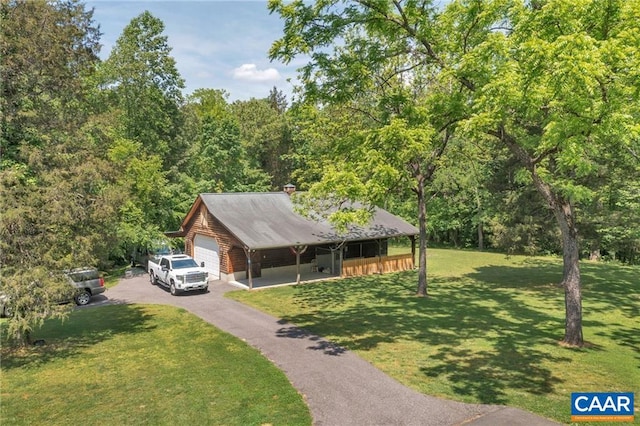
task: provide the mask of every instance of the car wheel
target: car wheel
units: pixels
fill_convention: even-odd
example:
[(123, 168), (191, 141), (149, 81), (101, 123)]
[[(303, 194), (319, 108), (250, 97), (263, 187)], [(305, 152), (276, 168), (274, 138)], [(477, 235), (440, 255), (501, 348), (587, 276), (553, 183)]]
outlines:
[(90, 302), (91, 296), (90, 292), (86, 290), (82, 290), (75, 298), (75, 301), (77, 305), (82, 306), (86, 305)]
[(150, 281), (152, 285), (157, 285), (157, 279), (152, 271), (150, 274)]
[(175, 283), (172, 281), (170, 284), (170, 292), (173, 296), (177, 295), (177, 290), (175, 286)]
[(202, 291), (203, 293), (207, 293), (208, 291), (208, 287), (204, 287)]

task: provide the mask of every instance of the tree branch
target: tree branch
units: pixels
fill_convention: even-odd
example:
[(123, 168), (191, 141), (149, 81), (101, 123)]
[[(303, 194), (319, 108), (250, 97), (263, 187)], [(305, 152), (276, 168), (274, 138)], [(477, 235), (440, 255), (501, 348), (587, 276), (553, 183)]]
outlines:
[(553, 147), (546, 150), (540, 154), (536, 157), (531, 158), (531, 162), (535, 165), (550, 155), (558, 152), (558, 148), (557, 147)]

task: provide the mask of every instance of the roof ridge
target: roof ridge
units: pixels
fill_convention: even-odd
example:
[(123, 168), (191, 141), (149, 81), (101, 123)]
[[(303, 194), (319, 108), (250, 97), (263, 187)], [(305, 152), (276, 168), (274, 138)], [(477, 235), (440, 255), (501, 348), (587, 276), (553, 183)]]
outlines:
[(281, 191), (270, 191), (268, 192), (224, 192), (220, 193), (212, 192), (208, 192), (200, 193), (200, 195), (247, 195), (268, 194), (282, 194), (287, 195), (285, 192)]

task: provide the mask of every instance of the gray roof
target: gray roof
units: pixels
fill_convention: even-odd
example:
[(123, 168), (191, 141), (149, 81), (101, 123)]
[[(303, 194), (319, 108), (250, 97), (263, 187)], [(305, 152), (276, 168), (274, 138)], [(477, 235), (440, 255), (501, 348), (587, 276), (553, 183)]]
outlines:
[(414, 226), (382, 209), (376, 208), (371, 223), (364, 227), (354, 226), (347, 235), (339, 235), (327, 221), (317, 222), (306, 218), (295, 212), (290, 196), (283, 192), (276, 193), (210, 193), (200, 194), (201, 199), (211, 214), (216, 218), (239, 240), (249, 249), (263, 249), (304, 245), (314, 245), (336, 243), (346, 240), (351, 241), (414, 235), (420, 233)]

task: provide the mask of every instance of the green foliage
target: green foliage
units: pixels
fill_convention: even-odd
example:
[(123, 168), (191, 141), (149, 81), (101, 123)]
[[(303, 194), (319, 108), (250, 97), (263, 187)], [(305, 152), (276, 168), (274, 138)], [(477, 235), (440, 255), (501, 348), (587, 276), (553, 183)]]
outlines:
[(113, 168), (114, 186), (124, 198), (117, 211), (119, 222), (115, 231), (118, 241), (110, 256), (121, 261), (127, 259), (131, 250), (148, 247), (162, 236), (165, 231), (177, 228), (188, 208), (186, 204), (194, 199), (193, 182), (186, 173), (194, 129), (193, 118), (182, 109), (184, 83), (177, 70), (167, 39), (163, 34), (165, 24), (147, 11), (135, 18), (126, 26), (107, 60), (100, 65), (94, 78), (99, 84), (99, 90), (92, 102), (101, 104), (100, 109), (113, 118), (108, 125), (104, 142), (109, 147), (106, 155)]
[(118, 39), (109, 57), (99, 68), (98, 77), (105, 92), (104, 98), (119, 111), (120, 137), (140, 142), (145, 149), (160, 156), (165, 167), (169, 167), (174, 158), (179, 157), (185, 147), (176, 144), (182, 121), (179, 108), (183, 100), (181, 90), (185, 85), (177, 70), (174, 59), (170, 55), (171, 49), (168, 45), (166, 36), (161, 35), (165, 28), (163, 22), (146, 11), (127, 25)]
[(166, 173), (162, 171), (162, 160), (158, 155), (145, 153), (140, 142), (124, 139), (114, 139), (107, 154), (113, 168), (114, 186), (124, 198), (117, 212), (118, 222), (115, 232), (119, 243), (111, 253), (115, 258), (128, 259), (128, 253), (135, 247), (148, 247), (161, 236), (163, 231), (160, 224), (167, 223), (170, 219), (170, 213), (164, 207), (169, 195), (167, 185)]
[[(414, 180), (418, 203), (418, 222), (421, 230), (419, 294), (426, 293), (424, 249), (426, 245), (425, 183), (431, 179), (452, 135), (468, 142), (493, 140), (508, 149), (526, 171), (537, 192), (553, 213), (561, 232), (565, 272), (567, 316), (565, 342), (582, 346), (579, 256), (576, 205), (587, 203), (597, 194), (591, 179), (605, 173), (612, 147), (638, 143), (631, 130), (637, 127), (639, 95), (637, 63), (640, 56), (638, 29), (640, 2), (558, 1), (535, 3), (520, 1), (451, 1), (438, 10), (429, 2), (351, 2), (317, 1), (312, 4), (270, 0), (269, 9), (280, 14), (285, 23), (283, 37), (272, 45), (270, 57), (288, 61), (301, 54), (311, 59), (300, 71), (304, 93), (310, 101), (354, 106), (375, 119), (374, 132), (392, 143), (377, 155), (363, 156), (369, 161), (379, 156), (397, 168), (395, 161), (405, 146), (413, 147), (414, 158), (404, 158)], [(430, 140), (426, 136), (416, 139), (408, 129), (431, 129), (432, 152), (414, 144), (415, 140)], [(409, 127), (398, 126), (397, 118), (409, 122)], [(345, 164), (356, 165), (358, 161), (345, 160)], [(390, 134), (379, 130), (389, 126)]]
[(358, 200), (363, 199), (366, 191), (365, 186), (356, 174), (346, 170), (339, 170), (335, 168), (330, 168), (322, 181), (311, 186), (307, 192), (293, 194), (294, 208), (301, 215), (316, 221), (329, 220), (339, 233), (346, 233), (351, 225), (365, 225), (371, 218), (371, 212), (367, 206), (358, 205)]
[(9, 320), (9, 331), (18, 343), (26, 343), (31, 332), (37, 328), (47, 316), (64, 316), (66, 310), (58, 307), (57, 302), (65, 298), (69, 286), (61, 276), (61, 271), (74, 267), (94, 264), (111, 240), (100, 233), (111, 230), (112, 195), (108, 189), (107, 167), (99, 154), (99, 149), (82, 129), (88, 113), (82, 106), (87, 92), (87, 76), (97, 63), (98, 31), (92, 21), (92, 14), (76, 1), (59, 3), (14, 1), (1, 4), (3, 35), (0, 44), (2, 55), (2, 168), (0, 172), (0, 205), (4, 206), (0, 220), (0, 264), (2, 268), (0, 291), (8, 297), (15, 313)]
[(233, 114), (237, 121), (240, 129), (241, 142), (246, 151), (249, 164), (252, 168), (262, 170), (270, 176), (270, 188), (277, 191), (290, 181), (293, 166), (290, 155), (294, 146), (289, 118), (286, 112), (286, 97), (275, 88), (271, 92), (269, 98), (261, 99), (251, 99), (247, 101), (236, 101), (231, 106)]
[(31, 342), (32, 334), (43, 325), (45, 320), (49, 318), (66, 318), (71, 310), (71, 306), (59, 302), (72, 300), (74, 293), (74, 289), (62, 273), (53, 273), (47, 267), (38, 266), (27, 269), (19, 268), (6, 270), (6, 275), (11, 278), (9, 282), (5, 275), (0, 282), (0, 293), (6, 297), (5, 303), (9, 308), (11, 313), (6, 325), (6, 332), (10, 343), (21, 345)]
[(86, 117), (86, 111), (80, 106), (88, 87), (85, 78), (91, 73), (98, 59), (99, 43), (99, 31), (92, 21), (92, 12), (85, 10), (83, 5), (76, 0), (56, 3), (51, 2), (15, 0), (0, 3), (0, 17), (2, 28), (0, 40), (0, 81), (2, 85), (2, 97), (0, 95), (2, 160), (27, 161), (30, 147), (45, 147), (44, 139), (52, 132), (59, 132), (75, 129)]
[(338, 142), (347, 134), (352, 133), (350, 127), (358, 124), (351, 119), (349, 108), (340, 106), (330, 105), (320, 109), (310, 104), (295, 104), (289, 112), (292, 122), (297, 131), (293, 134), (293, 144), (297, 148), (286, 157), (296, 166), (291, 177), (296, 183), (299, 189), (307, 189), (314, 183), (320, 180), (324, 173), (325, 168), (332, 165), (336, 156), (331, 155), (334, 143)]
[(207, 89), (202, 89), (194, 92), (190, 100), (190, 105), (194, 110), (197, 117), (197, 133), (196, 140), (190, 151), (189, 173), (196, 180), (198, 192), (225, 192), (262, 191), (269, 187), (267, 175), (263, 170), (252, 166), (247, 152), (249, 148), (242, 143), (241, 134), (241, 128), (232, 108), (226, 101), (226, 92)]

